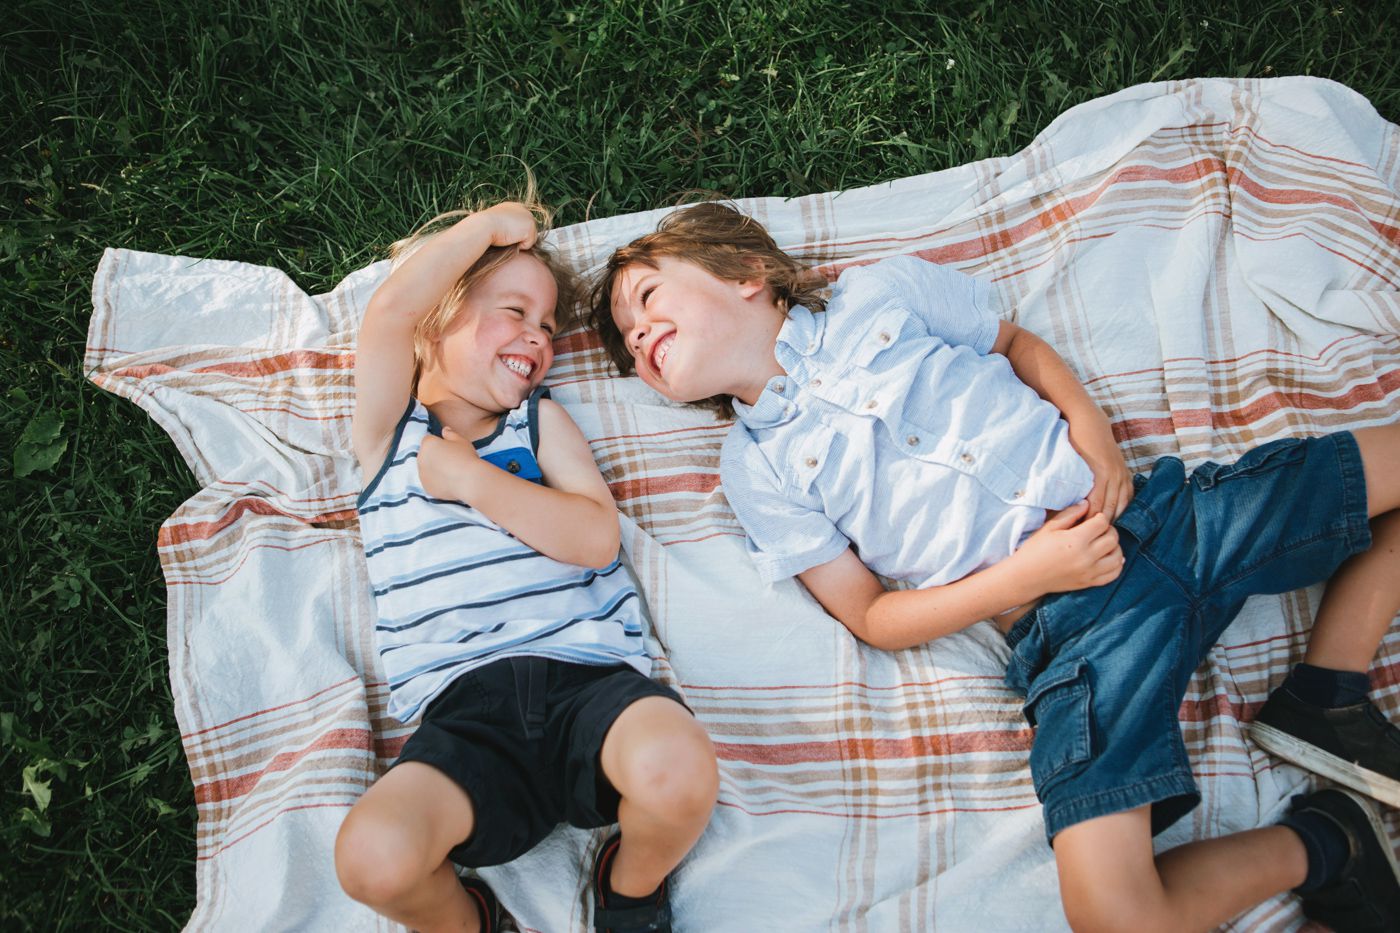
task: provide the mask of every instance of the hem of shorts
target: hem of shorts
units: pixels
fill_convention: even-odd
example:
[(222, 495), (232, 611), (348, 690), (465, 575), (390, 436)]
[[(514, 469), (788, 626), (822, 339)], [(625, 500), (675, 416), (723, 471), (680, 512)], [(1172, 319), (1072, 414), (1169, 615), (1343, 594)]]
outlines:
[[(599, 779), (608, 780), (602, 768), (601, 759), (602, 746), (610, 729), (625, 710), (635, 703), (653, 696), (660, 696), (673, 701), (694, 717), (694, 711), (668, 686), (657, 681), (652, 681), (671, 691), (669, 695), (655, 693), (632, 697), (610, 709), (607, 716), (599, 719), (587, 737), (588, 743), (594, 750), (593, 754), (596, 761), (592, 773), (594, 777), (592, 791), (593, 800), (597, 800)], [(610, 824), (617, 821), (613, 819), (593, 826), (582, 826), (572, 823), (576, 828), (589, 829)], [(604, 816), (595, 809), (594, 816)], [(614, 785), (613, 791), (621, 796)]]
[(1368, 498), (1364, 470), (1364, 465), (1358, 445), (1352, 432), (1343, 431), (1336, 434), (1335, 447), (1343, 482), (1343, 507), (1345, 511), (1346, 531), (1354, 554), (1369, 549), (1372, 543), (1372, 534), (1368, 512)]
[[(475, 769), (464, 768), (450, 756), (430, 755), (414, 756), (406, 759), (401, 756), (389, 766), (389, 770), (407, 762), (424, 764), (437, 770), (454, 783), (466, 794), (476, 814), (482, 794), (479, 788), (486, 783), (484, 777)], [(456, 856), (463, 854), (462, 850), (469, 848), (482, 830), (480, 816), (476, 816), (471, 834), (467, 838), (452, 846), (448, 854), (449, 861), (466, 868), (480, 868), (505, 862), (480, 863), (473, 861), (461, 861)], [(469, 782), (463, 778), (475, 779)]]
[(1051, 843), (1055, 835), (1071, 826), (1099, 817), (1129, 810), (1175, 797), (1188, 796), (1199, 800), (1199, 791), (1192, 779), (1178, 774), (1172, 774), (1134, 783), (1130, 785), (1080, 796), (1051, 806), (1045, 805), (1043, 812), (1047, 843)]

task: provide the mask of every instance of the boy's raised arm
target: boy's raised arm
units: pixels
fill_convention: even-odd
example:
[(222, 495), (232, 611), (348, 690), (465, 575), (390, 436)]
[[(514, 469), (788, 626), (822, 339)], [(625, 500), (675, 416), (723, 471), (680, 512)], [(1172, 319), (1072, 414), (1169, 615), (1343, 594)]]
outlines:
[(492, 246), (516, 243), (527, 249), (536, 238), (535, 217), (521, 205), (507, 202), (467, 216), (438, 235), (429, 238), (391, 272), (370, 299), (357, 338), (355, 373), (356, 406), (352, 422), (352, 447), (367, 477), (377, 470), (384, 457), (394, 429), (403, 414), (412, 390), (414, 367), (414, 330), (461, 276)]
[(1119, 516), (1133, 497), (1132, 478), (1121, 449), (1117, 445), (1108, 419), (1058, 353), (1041, 338), (1011, 322), (1002, 322), (991, 351), (1006, 356), (1018, 378), (1061, 412), (1068, 424), (1071, 443), (1090, 468), (1094, 477), (1094, 485), (1088, 499), (1090, 512), (1103, 512), (1111, 521)]

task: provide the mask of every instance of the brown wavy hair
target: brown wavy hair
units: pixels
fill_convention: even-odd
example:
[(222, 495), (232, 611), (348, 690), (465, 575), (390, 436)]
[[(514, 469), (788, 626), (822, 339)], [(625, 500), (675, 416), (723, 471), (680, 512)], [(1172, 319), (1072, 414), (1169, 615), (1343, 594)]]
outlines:
[[(636, 263), (655, 268), (661, 256), (687, 261), (721, 279), (734, 282), (750, 280), (757, 274), (771, 290), (778, 306), (785, 314), (790, 307), (800, 304), (815, 312), (824, 311), (826, 282), (820, 275), (806, 268), (782, 251), (762, 224), (726, 203), (704, 202), (677, 210), (663, 218), (655, 231), (613, 251), (590, 291), (587, 324), (598, 334), (611, 361), (622, 375), (631, 375), (635, 366), (625, 338), (612, 319), (613, 288), (622, 271)], [(723, 418), (734, 418), (731, 396), (721, 395), (693, 402)]]
[[(554, 310), (557, 335), (578, 322), (582, 316), (577, 312), (585, 291), (577, 275), (554, 254), (544, 241), (552, 224), (552, 211), (538, 199), (533, 175), (527, 173), (527, 184), (520, 197), (504, 199), (519, 201), (535, 215), (540, 231), (533, 247), (523, 252), (517, 245), (489, 247), (443, 296), (430, 312), (419, 322), (414, 334), (415, 373), (413, 378), (414, 392), (425, 364), (436, 363), (437, 346), (443, 335), (452, 329), (464, 306), (463, 301), (468, 292), (521, 252), (538, 259), (550, 273), (556, 284), (557, 294)], [(423, 224), (409, 236), (393, 243), (390, 248), (390, 257), (396, 266), (423, 245), (426, 240), (444, 231), (462, 219), (499, 202), (484, 201), (465, 208), (442, 213)]]

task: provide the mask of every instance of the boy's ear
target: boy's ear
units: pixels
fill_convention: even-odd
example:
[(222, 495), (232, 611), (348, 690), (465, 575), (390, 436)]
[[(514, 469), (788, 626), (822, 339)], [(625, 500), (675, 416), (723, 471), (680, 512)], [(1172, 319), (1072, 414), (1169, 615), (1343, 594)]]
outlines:
[(742, 298), (749, 299), (763, 292), (767, 287), (767, 283), (761, 278), (742, 279), (738, 284), (739, 292)]
[(768, 284), (764, 274), (764, 268), (762, 263), (755, 259), (751, 259), (746, 263), (752, 271), (751, 277), (738, 281), (741, 298), (748, 299), (754, 297), (768, 288)]

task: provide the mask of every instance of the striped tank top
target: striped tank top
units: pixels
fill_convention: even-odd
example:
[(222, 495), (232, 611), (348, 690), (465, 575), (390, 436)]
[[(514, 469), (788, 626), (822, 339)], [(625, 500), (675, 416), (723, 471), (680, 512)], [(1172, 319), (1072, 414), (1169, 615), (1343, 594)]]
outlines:
[[(422, 487), (416, 457), (427, 433), (441, 435), (441, 423), (414, 398), (396, 429), (385, 463), (357, 500), (362, 536), (377, 612), (376, 643), (390, 687), (389, 714), (404, 723), (411, 720), (459, 674), (505, 657), (534, 656), (587, 665), (629, 664), (646, 676), (652, 664), (644, 649), (639, 597), (619, 559), (600, 570), (556, 561), (532, 549), (467, 503), (433, 498)], [(482, 459), (536, 483), (543, 482), (538, 462), (538, 400), (548, 392), (541, 387), (516, 409), (502, 415), (495, 432), (474, 444)]]

